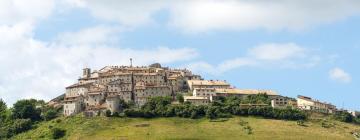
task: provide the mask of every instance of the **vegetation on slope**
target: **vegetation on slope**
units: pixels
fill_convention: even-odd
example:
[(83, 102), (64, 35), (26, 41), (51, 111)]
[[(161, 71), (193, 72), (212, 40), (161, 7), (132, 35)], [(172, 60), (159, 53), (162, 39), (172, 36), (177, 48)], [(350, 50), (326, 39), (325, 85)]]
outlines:
[(305, 113), (299, 110), (290, 108), (282, 109), (272, 108), (271, 106), (261, 107), (243, 107), (239, 105), (242, 103), (259, 104), (268, 103), (269, 99), (267, 94), (251, 95), (244, 99), (239, 98), (235, 96), (225, 98), (221, 98), (213, 102), (209, 105), (202, 105), (196, 106), (189, 103), (180, 104), (176, 105), (171, 104), (171, 98), (167, 97), (158, 97), (150, 98), (146, 104), (139, 109), (138, 108), (126, 109), (124, 112), (126, 116), (131, 117), (142, 117), (146, 118), (161, 117), (175, 117), (173, 116), (188, 118), (194, 118), (192, 119), (200, 118), (205, 116), (211, 119), (231, 117), (232, 115), (247, 116), (245, 115), (261, 116), (267, 118), (281, 119), (288, 120), (302, 120), (306, 119)]
[[(269, 97), (265, 94), (251, 95), (244, 99), (233, 97), (221, 98), (209, 105), (204, 105), (196, 106), (189, 103), (180, 101), (181, 97), (177, 97), (180, 104), (171, 104), (171, 98), (167, 97), (158, 97), (150, 98), (146, 104), (139, 108), (135, 107), (133, 104), (122, 101), (119, 106), (124, 111), (112, 113), (109, 110), (104, 112), (103, 117), (90, 118), (74, 117), (53, 119), (61, 115), (61, 109), (55, 109), (44, 105), (43, 101), (38, 101), (33, 99), (27, 100), (20, 100), (13, 105), (13, 108), (8, 109), (3, 101), (0, 99), (0, 139), (5, 138), (12, 138), (15, 134), (16, 138), (31, 138), (58, 139), (64, 137), (73, 137), (73, 135), (82, 135), (87, 136), (87, 129), (102, 131), (107, 129), (108, 122), (119, 124), (115, 121), (124, 122), (124, 125), (133, 125), (126, 122), (130, 120), (141, 121), (149, 121), (144, 118), (158, 118), (150, 120), (156, 124), (157, 120), (173, 121), (177, 119), (195, 123), (193, 127), (197, 127), (198, 121), (213, 124), (216, 122), (221, 122), (231, 118), (230, 120), (236, 119), (240, 116), (247, 118), (250, 116), (261, 117), (273, 121), (269, 119), (292, 120), (298, 120), (294, 124), (306, 128), (311, 124), (319, 124), (323, 128), (330, 129), (337, 128), (337, 123), (332, 123), (336, 120), (345, 122), (358, 123), (360, 118), (356, 118), (345, 112), (341, 112), (332, 116), (324, 115), (320, 117), (307, 119), (308, 113), (295, 109), (288, 108), (284, 109), (279, 109), (268, 107), (243, 107), (239, 104), (249, 103), (250, 104), (269, 104)], [(257, 128), (247, 121), (237, 120), (238, 127), (249, 135), (255, 133)], [(91, 119), (98, 123), (89, 124), (91, 128), (88, 128), (81, 123), (92, 123)], [(139, 124), (139, 127), (147, 127), (151, 124)], [(354, 130), (351, 134), (359, 136), (359, 132)], [(77, 125), (86, 131), (75, 130)], [(225, 128), (221, 131), (234, 131)], [(190, 118), (192, 119), (181, 119), (173, 117)], [(195, 132), (202, 133), (202, 130), (194, 130)], [(162, 131), (161, 127), (159, 130), (150, 130), (153, 131)], [(156, 137), (162, 138), (162, 135), (159, 136), (155, 135)], [(179, 130), (171, 133), (179, 132), (183, 132)], [(169, 117), (167, 119), (158, 117)], [(30, 133), (32, 136), (25, 136)], [(205, 135), (209, 132), (204, 131)], [(79, 134), (73, 133), (79, 131)], [(166, 137), (164, 138), (170, 138), (170, 135)], [(142, 139), (147, 137), (138, 137)], [(341, 133), (345, 132), (341, 129)], [(204, 134), (197, 134), (203, 136)], [(197, 135), (192, 136), (196, 138)], [(211, 120), (205, 119), (205, 117)], [(229, 126), (231, 129), (233, 126)]]
[[(268, 119), (253, 117), (237, 117), (222, 119), (210, 120), (205, 118), (199, 119), (180, 118), (176, 117), (164, 118), (153, 118), (149, 119), (143, 118), (99, 117), (89, 118), (85, 118), (80, 115), (71, 117), (55, 119), (37, 124), (35, 129), (20, 134), (12, 138), (16, 140), (31, 139), (53, 139), (53, 134), (52, 129), (56, 128), (67, 131), (62, 139), (68, 139), (72, 140), (83, 139), (93, 140), (112, 139), (134, 139), (138, 140), (145, 139), (205, 139), (256, 139), (263, 140), (272, 139), (299, 139), (338, 140), (350, 140), (354, 139), (353, 133), (360, 129), (360, 127), (355, 125), (336, 121), (329, 118), (319, 121), (305, 121), (303, 126), (298, 125), (296, 121), (288, 121)], [(322, 122), (331, 123), (331, 127), (324, 127)]]

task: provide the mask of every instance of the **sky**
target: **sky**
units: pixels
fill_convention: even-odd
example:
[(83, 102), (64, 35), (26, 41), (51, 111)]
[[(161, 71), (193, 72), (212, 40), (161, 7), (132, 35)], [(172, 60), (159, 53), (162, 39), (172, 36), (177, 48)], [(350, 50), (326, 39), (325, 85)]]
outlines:
[(334, 104), (339, 108), (354, 110), (360, 110), (360, 74), (359, 62), (360, 58), (360, 0), (313, 0), (309, 1), (299, 0), (226, 0), (222, 1), (208, 0), (85, 0), (0, 0), (0, 96), (10, 107), (16, 100), (31, 98), (49, 100), (65, 92), (65, 87), (74, 83), (81, 74), (82, 68), (89, 67), (96, 70), (108, 65), (129, 65), (129, 59), (133, 58), (134, 65), (142, 66), (157, 62), (165, 66), (177, 68), (187, 68), (206, 79), (225, 80), (237, 88), (248, 89), (267, 89), (276, 91), (282, 95), (292, 97), (303, 95)]

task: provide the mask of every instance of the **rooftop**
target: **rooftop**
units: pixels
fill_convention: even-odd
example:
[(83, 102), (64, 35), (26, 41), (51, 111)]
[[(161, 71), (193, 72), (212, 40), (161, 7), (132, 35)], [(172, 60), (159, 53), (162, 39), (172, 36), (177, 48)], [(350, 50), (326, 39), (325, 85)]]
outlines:
[(215, 89), (215, 92), (218, 93), (236, 94), (255, 94), (266, 93), (268, 95), (278, 95), (275, 91), (269, 90), (263, 90), (247, 89), (240, 89), (231, 88), (227, 89)]
[(188, 83), (194, 85), (219, 85), (230, 86), (230, 84), (225, 81), (215, 80), (188, 80)]
[(187, 100), (187, 99), (194, 100), (208, 100), (208, 98), (207, 97), (193, 96), (184, 96), (184, 99)]

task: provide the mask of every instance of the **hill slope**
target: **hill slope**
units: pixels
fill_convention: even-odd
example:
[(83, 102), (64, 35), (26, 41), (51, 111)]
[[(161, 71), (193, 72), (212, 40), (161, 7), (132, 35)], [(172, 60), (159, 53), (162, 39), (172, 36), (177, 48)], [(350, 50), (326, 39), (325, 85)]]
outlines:
[(98, 140), (105, 139), (157, 139), (225, 139), (229, 140), (234, 139), (275, 139), (303, 139), (332, 140), (346, 139), (353, 140), (354, 138), (350, 132), (360, 129), (360, 126), (353, 125), (335, 121), (329, 123), (334, 125), (329, 128), (324, 128), (322, 123), (318, 121), (311, 121), (305, 122), (305, 126), (300, 126), (294, 121), (287, 121), (266, 119), (250, 117), (236, 117), (220, 122), (211, 122), (207, 119), (196, 119), (196, 120), (181, 118), (159, 118), (153, 119), (131, 118), (107, 118), (103, 117), (85, 118), (78, 116), (73, 117), (56, 119), (52, 121), (44, 122), (37, 125), (37, 128), (13, 137), (13, 139), (51, 139), (50, 128), (54, 127), (66, 129), (66, 136), (62, 139), (71, 139), (75, 140), (80, 139), (84, 139), (89, 140), (94, 139)]

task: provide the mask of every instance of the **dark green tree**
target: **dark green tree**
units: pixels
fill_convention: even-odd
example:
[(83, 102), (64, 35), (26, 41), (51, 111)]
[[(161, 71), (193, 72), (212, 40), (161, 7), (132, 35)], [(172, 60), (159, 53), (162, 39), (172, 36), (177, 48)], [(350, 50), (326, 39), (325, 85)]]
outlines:
[(0, 124), (4, 123), (5, 120), (7, 115), (7, 106), (5, 102), (1, 99), (0, 100)]
[(48, 121), (49, 120), (56, 118), (58, 113), (55, 109), (48, 109), (43, 115), (44, 120)]
[(41, 114), (41, 110), (36, 108), (37, 102), (36, 100), (32, 99), (28, 100), (26, 99), (24, 100), (20, 100), (16, 102), (13, 106), (12, 113), (12, 118), (17, 119), (31, 119), (32, 121), (36, 121), (41, 119), (40, 114)]
[(64, 137), (66, 133), (66, 131), (62, 129), (58, 128), (54, 128), (52, 129), (51, 130), (52, 134), (52, 138), (54, 139), (58, 139)]
[(105, 115), (107, 117), (111, 117), (111, 111), (110, 110), (106, 110)]
[(176, 96), (176, 100), (180, 103), (184, 103), (184, 98), (182, 94), (177, 94)]

